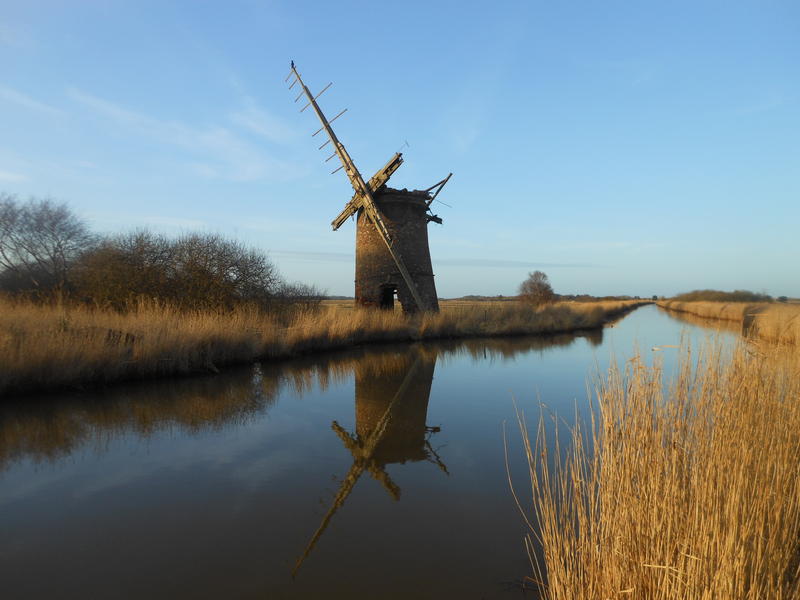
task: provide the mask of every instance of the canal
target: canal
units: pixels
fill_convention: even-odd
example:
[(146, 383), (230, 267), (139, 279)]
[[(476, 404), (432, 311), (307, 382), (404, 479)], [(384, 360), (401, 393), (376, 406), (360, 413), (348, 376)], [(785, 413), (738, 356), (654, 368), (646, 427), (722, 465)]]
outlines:
[(674, 369), (680, 343), (698, 345), (713, 334), (731, 342), (737, 334), (681, 320), (654, 306), (644, 306), (602, 331), (551, 337), (504, 338), (366, 347), (283, 362), (230, 369), (218, 375), (121, 385), (106, 390), (4, 400), (0, 408), (0, 573), (5, 598), (520, 598), (519, 580), (531, 572), (523, 543), (526, 527), (509, 490), (503, 431), (505, 426), (511, 477), (525, 503), (527, 472), (516, 421), (515, 404), (533, 424), (542, 410), (570, 422), (586, 411), (589, 386), (614, 361), (622, 365), (638, 350), (644, 362), (661, 361), (667, 374)]

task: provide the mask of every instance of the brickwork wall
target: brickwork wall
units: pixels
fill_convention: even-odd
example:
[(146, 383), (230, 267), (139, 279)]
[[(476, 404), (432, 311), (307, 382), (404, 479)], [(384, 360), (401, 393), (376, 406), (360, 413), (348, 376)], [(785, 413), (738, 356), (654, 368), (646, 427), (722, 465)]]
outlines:
[[(394, 249), (402, 258), (416, 285), (424, 305), (423, 309), (429, 311), (439, 311), (428, 242), (425, 194), (388, 189), (374, 198), (383, 215), (386, 226), (394, 241)], [(360, 209), (357, 219), (355, 299), (357, 304), (364, 306), (380, 306), (382, 289), (386, 286), (396, 286), (398, 299), (405, 312), (414, 312), (416, 308), (413, 298), (385, 244), (374, 225)]]

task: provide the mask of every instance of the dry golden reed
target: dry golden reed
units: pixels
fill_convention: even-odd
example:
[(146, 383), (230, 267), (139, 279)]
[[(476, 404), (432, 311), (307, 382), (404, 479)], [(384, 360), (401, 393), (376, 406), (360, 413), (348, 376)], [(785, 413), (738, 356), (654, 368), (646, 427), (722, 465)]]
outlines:
[(692, 302), (672, 301), (669, 300), (658, 302), (658, 306), (670, 310), (682, 312), (706, 318), (725, 320), (741, 323), (745, 332), (770, 342), (800, 344), (800, 304), (721, 302), (708, 302), (704, 301)]
[(563, 455), (558, 447), (548, 455), (543, 423), (533, 444), (521, 418), (534, 496), (534, 517), (528, 546), (543, 599), (787, 599), (800, 597), (798, 574), (800, 535), (800, 352), (796, 346), (775, 344), (766, 349), (741, 345), (726, 359), (719, 345), (702, 352), (699, 360), (686, 351), (679, 374), (665, 393), (660, 367), (646, 367), (638, 356), (629, 362), (623, 373), (614, 368), (599, 386), (592, 422), (585, 430), (573, 429), (570, 450)]
[(445, 309), (439, 313), (408, 317), (399, 312), (344, 309), (334, 306), (315, 311), (299, 312), (290, 318), (274, 319), (254, 309), (241, 308), (224, 314), (198, 311), (182, 312), (158, 303), (142, 302), (125, 314), (82, 307), (63, 305), (46, 306), (0, 299), (0, 394), (212, 370), (224, 365), (262, 359), (285, 358), (310, 352), (348, 347), (364, 343), (483, 336), (553, 333), (600, 327), (605, 321), (638, 305), (634, 302), (563, 303), (535, 309), (518, 303), (487, 304)]

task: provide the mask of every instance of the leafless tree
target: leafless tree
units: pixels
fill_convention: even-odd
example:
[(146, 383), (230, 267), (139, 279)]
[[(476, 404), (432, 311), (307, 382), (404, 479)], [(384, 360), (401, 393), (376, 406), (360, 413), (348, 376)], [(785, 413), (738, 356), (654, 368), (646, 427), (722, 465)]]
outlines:
[(277, 269), (264, 252), (214, 234), (190, 234), (180, 238), (174, 242), (175, 287), (180, 290), (181, 298), (187, 299), (197, 308), (229, 308), (234, 304), (245, 302), (261, 304), (268, 302), (274, 295), (281, 280)]
[(156, 298), (186, 309), (225, 310), (244, 303), (265, 307), (280, 296), (283, 284), (276, 268), (264, 252), (214, 234), (195, 233), (172, 239), (146, 231), (137, 232), (106, 239), (81, 257), (75, 275), (75, 292), (85, 299), (124, 310), (132, 300), (141, 297)]
[(555, 296), (547, 275), (543, 272), (537, 270), (529, 274), (527, 279), (520, 284), (519, 289), (519, 295), (522, 300), (535, 305), (545, 304), (553, 301)]
[(16, 287), (18, 291), (27, 289), (41, 292), (64, 288), (68, 281), (71, 266), (76, 257), (94, 242), (94, 237), (84, 222), (73, 213), (65, 203), (57, 203), (49, 199), (31, 199), (23, 203), (14, 196), (0, 193), (0, 266), (4, 287)]
[(72, 274), (73, 290), (77, 298), (123, 310), (131, 300), (141, 296), (166, 299), (170, 292), (173, 268), (173, 243), (164, 236), (144, 230), (134, 232), (104, 239), (94, 247), (85, 252), (77, 261)]

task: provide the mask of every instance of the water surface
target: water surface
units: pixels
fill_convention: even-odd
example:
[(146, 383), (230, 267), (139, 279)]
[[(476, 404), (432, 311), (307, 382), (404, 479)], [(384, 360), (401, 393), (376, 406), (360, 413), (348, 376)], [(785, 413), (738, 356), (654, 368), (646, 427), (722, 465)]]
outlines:
[[(230, 369), (218, 375), (120, 386), (109, 390), (4, 401), (0, 408), (0, 569), (4, 598), (520, 598), (519, 580), (530, 571), (522, 540), (527, 530), (508, 489), (502, 425), (509, 431), (509, 469), (524, 498), (526, 471), (516, 428), (514, 401), (534, 421), (541, 404), (568, 420), (587, 406), (587, 382), (614, 359), (623, 364), (638, 347), (645, 361), (661, 360), (670, 373), (682, 339), (698, 344), (709, 332), (648, 305), (603, 331), (546, 338), (514, 338), (368, 347), (273, 364)], [(736, 333), (722, 332), (727, 341)]]

